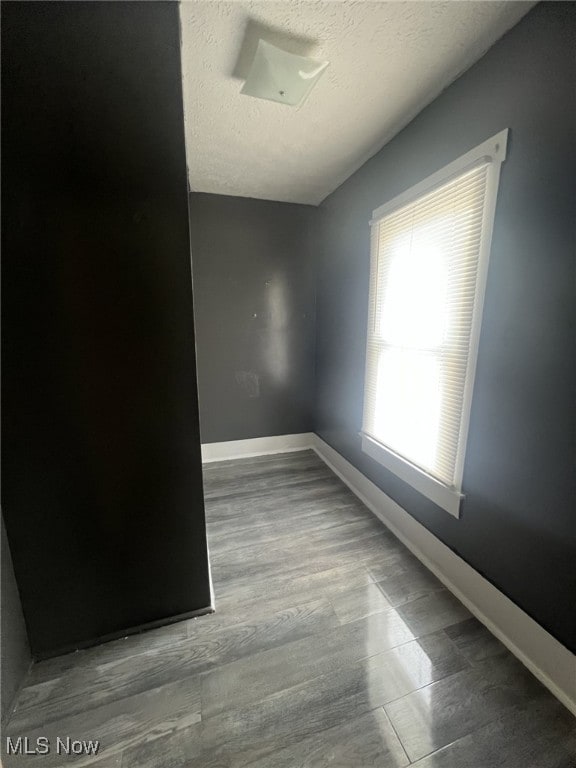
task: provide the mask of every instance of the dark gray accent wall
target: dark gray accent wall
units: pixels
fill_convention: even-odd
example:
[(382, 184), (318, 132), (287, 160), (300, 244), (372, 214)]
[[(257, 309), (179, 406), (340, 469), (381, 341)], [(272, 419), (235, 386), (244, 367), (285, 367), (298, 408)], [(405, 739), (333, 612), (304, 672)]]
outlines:
[(3, 470), (3, 512), (33, 655), (42, 656), (208, 607), (210, 598), (201, 470), (180, 56), (178, 4), (166, 2), (7, 2), (2, 6)]
[[(381, 151), (324, 202), (320, 210), (322, 228), (317, 301), (317, 358), (316, 431), (333, 447), (569, 648), (576, 651), (576, 613), (572, 602), (576, 589), (576, 542), (574, 454), (575, 333), (575, 244), (574, 201), (576, 113), (574, 52), (576, 21), (575, 3), (546, 3), (539, 5)], [(369, 261), (369, 221), (373, 210), (505, 127), (511, 128), (508, 157), (502, 168), (463, 484), (466, 496), (460, 521), (451, 517), (361, 452), (359, 434), (362, 418)]]
[(1, 702), (1, 721), (4, 722), (11, 710), (16, 695), (20, 688), (31, 663), (31, 658), (27, 634), (22, 611), (20, 598), (14, 574), (11, 556), (3, 519), (1, 523), (0, 555), (1, 565), (1, 603), (0, 607), (1, 623), (1, 678), (0, 682)]
[(311, 225), (318, 211), (314, 207), (227, 196), (193, 193), (190, 198), (192, 260), (196, 301), (195, 305), (202, 442), (206, 443), (305, 432), (311, 431), (314, 372), (314, 312), (315, 292), (314, 255), (311, 242)]

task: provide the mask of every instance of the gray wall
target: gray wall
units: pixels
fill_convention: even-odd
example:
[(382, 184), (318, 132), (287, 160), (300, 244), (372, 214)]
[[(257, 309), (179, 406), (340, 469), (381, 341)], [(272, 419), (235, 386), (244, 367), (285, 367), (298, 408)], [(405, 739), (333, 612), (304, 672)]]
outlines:
[(194, 286), (201, 430), (202, 442), (206, 443), (311, 431), (314, 370), (314, 263), (310, 239), (310, 225), (318, 209), (307, 206), (215, 195), (192, 193), (190, 197), (191, 239)]
[[(572, 602), (576, 589), (574, 450), (573, 426), (575, 369), (574, 230), (575, 128), (574, 37), (576, 6), (572, 3), (542, 3), (384, 148), (324, 202), (320, 209), (322, 233), (317, 306), (317, 355), (316, 432), (429, 529), (572, 650), (576, 650), (576, 613)], [(511, 128), (508, 158), (502, 169), (463, 485), (467, 496), (460, 521), (451, 517), (362, 453), (358, 433), (361, 428), (369, 267), (369, 221), (372, 210), (505, 127)]]
[(1, 720), (4, 721), (10, 710), (17, 692), (31, 663), (31, 658), (26, 629), (23, 616), (19, 594), (15, 579), (10, 551), (5, 529), (3, 517), (1, 523), (0, 557), (1, 561), (1, 604), (0, 608), (1, 620), (1, 680), (0, 684), (1, 700)]

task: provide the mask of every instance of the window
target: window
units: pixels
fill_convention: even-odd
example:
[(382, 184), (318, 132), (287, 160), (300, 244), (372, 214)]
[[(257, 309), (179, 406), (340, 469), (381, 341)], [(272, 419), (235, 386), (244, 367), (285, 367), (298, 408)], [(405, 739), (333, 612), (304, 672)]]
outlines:
[(507, 129), (373, 213), (372, 246), (362, 447), (364, 451), (454, 516), (459, 517), (464, 460), (482, 310), (500, 167), (506, 155)]

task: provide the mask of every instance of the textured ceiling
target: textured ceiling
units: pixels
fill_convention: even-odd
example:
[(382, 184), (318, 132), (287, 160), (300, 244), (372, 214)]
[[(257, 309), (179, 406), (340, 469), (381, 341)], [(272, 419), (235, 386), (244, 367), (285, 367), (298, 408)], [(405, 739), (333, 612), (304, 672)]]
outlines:
[[(197, 191), (302, 203), (318, 204), (416, 115), (433, 98), (476, 60), (529, 10), (533, 2), (379, 2), (272, 0), (224, 2), (220, 1), (184, 0), (181, 4), (185, 120), (190, 186)], [(306, 101), (297, 108), (244, 96), (240, 92), (256, 41), (260, 36), (293, 52), (330, 60), (330, 65)]]

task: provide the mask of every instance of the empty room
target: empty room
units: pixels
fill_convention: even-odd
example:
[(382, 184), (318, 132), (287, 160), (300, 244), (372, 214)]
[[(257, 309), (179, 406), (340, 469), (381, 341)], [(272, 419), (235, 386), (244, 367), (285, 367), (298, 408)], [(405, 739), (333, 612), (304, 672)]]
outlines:
[(1, 766), (60, 768), (576, 768), (576, 2), (301, 0), (10, 0), (1, 2), (2, 358)]

